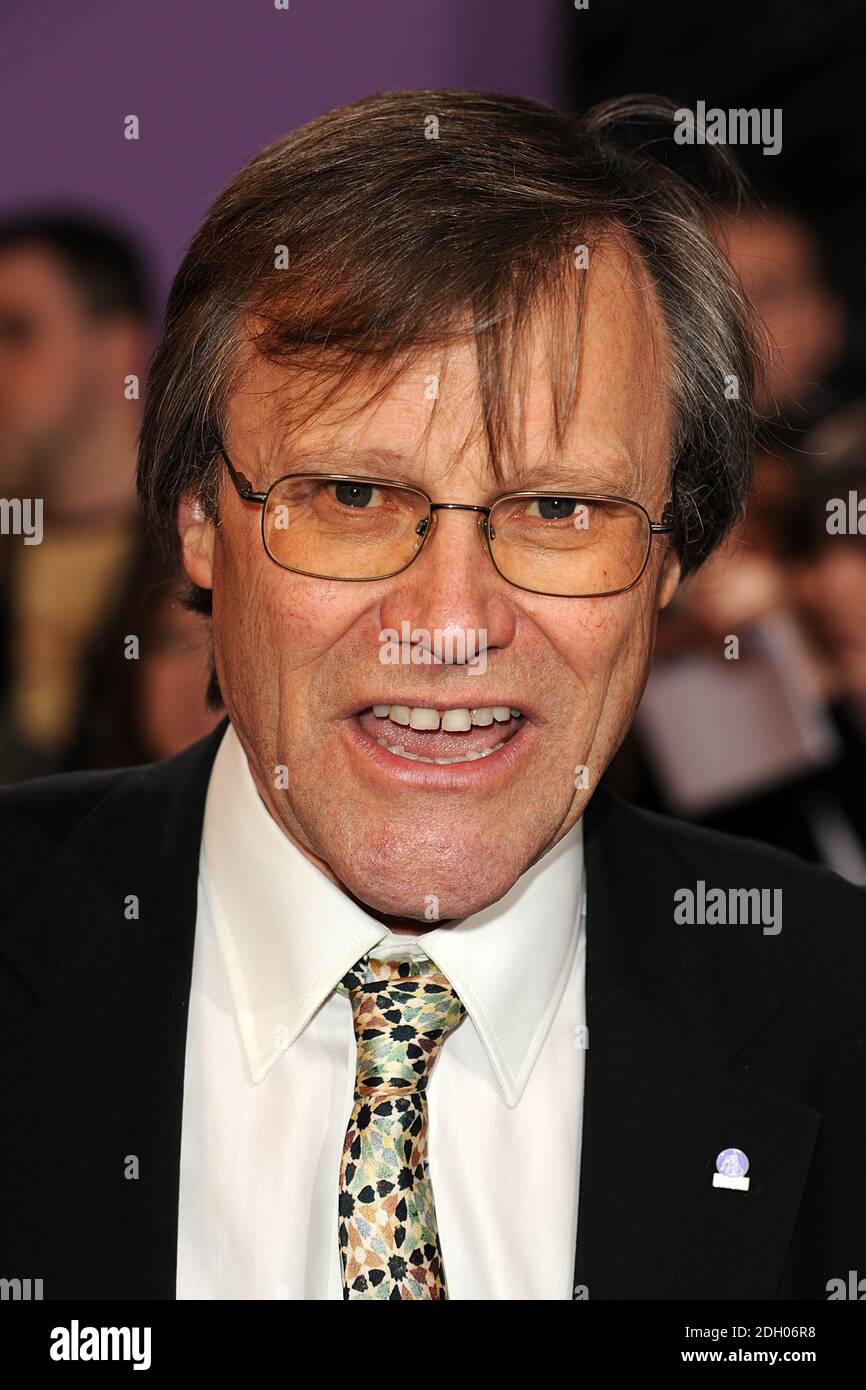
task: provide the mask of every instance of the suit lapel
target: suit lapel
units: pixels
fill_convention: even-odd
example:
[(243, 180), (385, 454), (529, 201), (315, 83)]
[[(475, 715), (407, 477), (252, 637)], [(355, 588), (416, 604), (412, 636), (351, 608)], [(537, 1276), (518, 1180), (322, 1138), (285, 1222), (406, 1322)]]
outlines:
[[(589, 1299), (770, 1299), (780, 1282), (820, 1123), (820, 1115), (803, 1103), (775, 1095), (729, 1065), (774, 1015), (779, 1002), (765, 985), (754, 946), (741, 936), (732, 957), (724, 933), (672, 926), (674, 889), (688, 882), (688, 868), (670, 852), (666, 863), (661, 836), (648, 834), (636, 813), (601, 793), (586, 813), (588, 1042), (575, 1285), (585, 1286)], [(712, 1187), (716, 1155), (727, 1146), (741, 1148), (751, 1161), (748, 1193)], [(745, 969), (742, 952), (752, 952)]]
[[(20, 1182), (10, 1240), (21, 1261), (39, 1251), (45, 1298), (174, 1298), (175, 1290), (178, 1188), (186, 1031), (196, 913), (199, 846), (208, 777), (225, 723), (177, 758), (124, 775), (56, 851), (34, 891), (0, 928), (0, 951), (25, 981), (38, 1001), (7, 1027), (4, 1064), (0, 1072), (0, 1113), (21, 1114), (25, 1096), (34, 1121), (7, 1134), (3, 1162)], [(128, 915), (132, 898), (138, 899), (138, 917)]]

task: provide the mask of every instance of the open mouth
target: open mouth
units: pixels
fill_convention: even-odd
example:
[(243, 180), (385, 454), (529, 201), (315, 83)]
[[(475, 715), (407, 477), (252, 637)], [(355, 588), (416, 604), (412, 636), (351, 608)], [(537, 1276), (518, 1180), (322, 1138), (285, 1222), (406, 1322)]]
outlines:
[(451, 708), (436, 708), (383, 703), (373, 705), (359, 712), (355, 718), (367, 734), (394, 755), (412, 761), (443, 765), (476, 761), (490, 756), (505, 746), (523, 726), (524, 716), (520, 710), (512, 706), (498, 705)]

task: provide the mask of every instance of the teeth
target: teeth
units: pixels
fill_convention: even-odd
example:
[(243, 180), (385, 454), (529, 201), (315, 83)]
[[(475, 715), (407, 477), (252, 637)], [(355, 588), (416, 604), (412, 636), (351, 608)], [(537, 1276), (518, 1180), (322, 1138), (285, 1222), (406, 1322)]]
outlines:
[(389, 717), (394, 722), (402, 726), (425, 731), (434, 731), (440, 728), (447, 731), (458, 732), (468, 731), (472, 726), (487, 727), (495, 722), (507, 722), (512, 718), (522, 718), (521, 710), (504, 706), (451, 709), (440, 712), (433, 708), (398, 705), (374, 704), (371, 709), (374, 715), (381, 718)]
[(504, 740), (482, 751), (475, 751), (453, 757), (443, 757), (431, 758), (409, 752), (400, 745), (389, 745), (382, 739), (377, 739), (379, 745), (388, 749), (391, 753), (409, 760), (442, 765), (471, 761), (486, 757), (505, 746)]
[(435, 730), (439, 728), (440, 719), (438, 711), (428, 708), (411, 708), (409, 724), (411, 728), (418, 730)]

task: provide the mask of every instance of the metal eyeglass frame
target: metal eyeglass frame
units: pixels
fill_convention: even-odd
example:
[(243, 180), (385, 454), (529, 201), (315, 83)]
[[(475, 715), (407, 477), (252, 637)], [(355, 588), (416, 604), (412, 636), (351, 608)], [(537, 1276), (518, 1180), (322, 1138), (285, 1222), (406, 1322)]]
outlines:
[[(561, 490), (545, 491), (526, 490), (505, 493), (497, 497), (488, 505), (433, 501), (423, 489), (399, 480), (353, 475), (299, 472), (282, 475), (271, 483), (265, 492), (256, 491), (247, 477), (234, 466), (221, 440), (217, 439), (216, 445), (239, 496), (244, 500), (261, 506), (261, 529), (263, 546), (268, 557), (281, 568), (293, 573), (334, 582), (376, 582), (399, 575), (417, 559), (428, 537), (432, 534), (436, 510), (464, 510), (479, 513), (478, 524), (483, 546), (496, 570), (506, 582), (523, 591), (551, 597), (580, 598), (608, 597), (628, 591), (641, 580), (651, 555), (653, 535), (671, 533), (675, 528), (671, 502), (665, 505), (661, 522), (653, 522), (647, 509), (635, 499), (613, 494), (579, 493), (565, 493)], [(265, 531), (266, 504), (271, 493), (279, 484), (293, 478), (320, 478), (324, 481), (359, 483), (399, 488), (422, 497), (426, 500), (429, 511), (428, 517), (419, 522), (415, 532), (421, 537), (420, 543), (406, 564), (386, 574), (374, 577), (347, 577), (321, 575), (284, 564), (275, 558), (268, 547)], [(616, 589), (590, 594), (561, 594), (529, 588), (515, 583), (500, 568), (493, 554), (491, 530), (489, 520), (493, 508), (500, 502), (514, 498), (567, 496), (578, 502), (585, 501), (621, 502), (636, 508), (645, 516), (649, 529), (649, 538), (643, 563), (638, 574), (629, 584)]]

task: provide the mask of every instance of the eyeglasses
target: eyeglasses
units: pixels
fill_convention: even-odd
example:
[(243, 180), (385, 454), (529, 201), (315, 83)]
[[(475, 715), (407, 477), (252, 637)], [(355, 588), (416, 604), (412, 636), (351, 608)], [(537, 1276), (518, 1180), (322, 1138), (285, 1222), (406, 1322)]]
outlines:
[(644, 506), (633, 499), (612, 495), (522, 491), (503, 494), (486, 506), (464, 503), (434, 502), (423, 490), (402, 482), (342, 474), (294, 473), (276, 479), (265, 492), (257, 491), (231, 461), (221, 443), (217, 446), (241, 499), (262, 506), (262, 538), (266, 552), (276, 564), (295, 573), (318, 578), (353, 582), (389, 579), (403, 571), (415, 560), (434, 529), (439, 510), (462, 510), (477, 513), (481, 540), (498, 573), (513, 586), (536, 594), (560, 597), (601, 597), (623, 592), (639, 582), (648, 563), (654, 535), (674, 531), (672, 508), (666, 506), (661, 522), (653, 522)]

